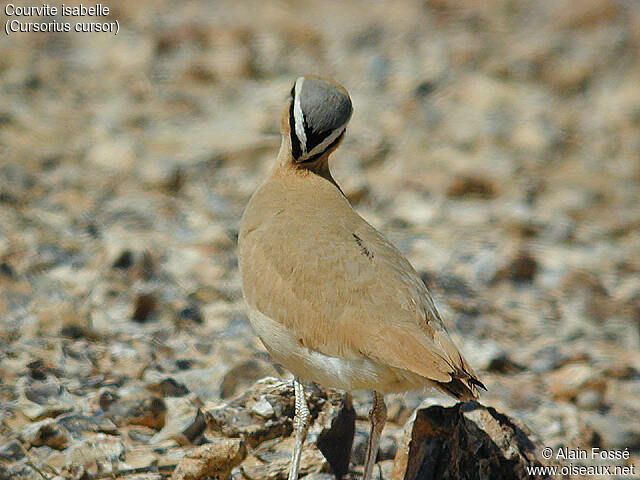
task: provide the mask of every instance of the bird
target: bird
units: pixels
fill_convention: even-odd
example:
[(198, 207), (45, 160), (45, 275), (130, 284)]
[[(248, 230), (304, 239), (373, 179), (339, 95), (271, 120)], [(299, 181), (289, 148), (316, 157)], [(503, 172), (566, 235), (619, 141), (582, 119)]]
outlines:
[(325, 387), (347, 391), (373, 390), (373, 406), (369, 414), (371, 424), (363, 476), (363, 480), (370, 480), (386, 418), (385, 394), (433, 387), (461, 401), (476, 399), (480, 388), (487, 390), (450, 338), (428, 288), (402, 253), (354, 210), (330, 171), (329, 158), (343, 140), (353, 109), (350, 96), (344, 87), (330, 79), (307, 75), (295, 80), (281, 118), (281, 145), (274, 168), (250, 198), (241, 220), (238, 237), (238, 261), (244, 297), (251, 326), (274, 360), (292, 372), (295, 401), (293, 424), (295, 438), (288, 479), (298, 480), (302, 448), (311, 422), (303, 381), (312, 381)]

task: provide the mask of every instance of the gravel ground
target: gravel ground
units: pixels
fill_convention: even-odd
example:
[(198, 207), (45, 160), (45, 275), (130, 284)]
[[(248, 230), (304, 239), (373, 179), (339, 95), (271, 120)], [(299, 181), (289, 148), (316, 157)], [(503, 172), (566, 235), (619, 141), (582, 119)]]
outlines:
[[(617, 463), (640, 466), (640, 3), (631, 0), (437, 1), (183, 2), (179, 1), (106, 2), (111, 11), (102, 21), (119, 21), (119, 33), (11, 33), (0, 45), (0, 478), (45, 478), (83, 463), (86, 472), (174, 464), (192, 445), (206, 441), (208, 432), (176, 439), (182, 411), (187, 418), (203, 404), (231, 398), (265, 375), (287, 378), (287, 373), (272, 362), (252, 333), (243, 308), (235, 250), (239, 219), (251, 194), (270, 169), (278, 149), (280, 112), (294, 79), (303, 73), (334, 77), (350, 91), (355, 109), (343, 146), (332, 157), (333, 174), (359, 212), (403, 251), (432, 288), (452, 336), (489, 389), (480, 401), (524, 422), (548, 447), (628, 449), (632, 457)], [(391, 424), (383, 441), (392, 459), (396, 432), (425, 395), (408, 394), (391, 398)], [(355, 409), (364, 417), (371, 400), (366, 394), (356, 394)], [(39, 17), (19, 17), (24, 24)]]

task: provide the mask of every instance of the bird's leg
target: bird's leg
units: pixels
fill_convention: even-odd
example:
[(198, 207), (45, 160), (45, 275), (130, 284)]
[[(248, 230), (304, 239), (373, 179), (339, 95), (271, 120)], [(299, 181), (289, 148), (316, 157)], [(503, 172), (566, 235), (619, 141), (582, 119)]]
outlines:
[(295, 434), (295, 443), (289, 473), (288, 480), (297, 480), (298, 476), (303, 445), (310, 425), (310, 421), (311, 417), (305, 396), (304, 387), (297, 376), (294, 379), (295, 405), (295, 414), (293, 423)]
[(377, 456), (380, 437), (386, 421), (387, 411), (383, 395), (374, 391), (374, 403), (369, 415), (371, 422), (371, 428), (364, 470), (363, 480), (370, 480)]

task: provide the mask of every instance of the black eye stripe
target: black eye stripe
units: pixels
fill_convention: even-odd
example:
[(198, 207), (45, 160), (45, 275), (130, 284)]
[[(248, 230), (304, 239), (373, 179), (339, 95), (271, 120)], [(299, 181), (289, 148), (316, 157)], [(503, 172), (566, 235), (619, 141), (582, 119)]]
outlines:
[(316, 154), (300, 163), (310, 163), (316, 160), (330, 149), (336, 145), (344, 136), (346, 131), (346, 128), (335, 140), (322, 151)]
[(331, 134), (331, 132), (316, 132), (308, 126), (305, 116), (304, 121), (304, 126), (306, 137), (306, 146), (308, 153), (315, 147), (321, 143), (325, 138)]
[(292, 154), (295, 160), (299, 159), (302, 153), (301, 148), (300, 142), (295, 132), (294, 106), (294, 99), (292, 99), (289, 112), (289, 116), (290, 136), (291, 140)]

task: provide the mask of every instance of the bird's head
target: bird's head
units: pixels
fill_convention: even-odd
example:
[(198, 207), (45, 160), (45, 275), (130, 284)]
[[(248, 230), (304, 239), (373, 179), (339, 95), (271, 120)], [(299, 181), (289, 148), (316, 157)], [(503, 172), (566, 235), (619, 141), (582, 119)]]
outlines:
[(329, 155), (339, 144), (343, 138), (346, 126), (352, 114), (352, 104), (348, 93), (342, 86), (329, 80), (313, 76), (304, 76), (298, 78), (293, 85), (286, 109), (282, 117), (281, 130), (284, 145), (290, 146), (291, 157), (294, 164), (311, 164)]

